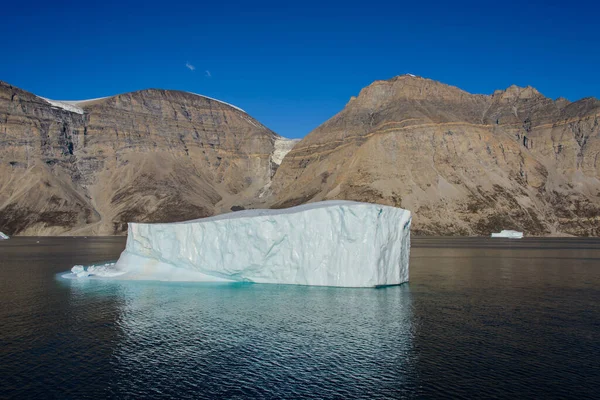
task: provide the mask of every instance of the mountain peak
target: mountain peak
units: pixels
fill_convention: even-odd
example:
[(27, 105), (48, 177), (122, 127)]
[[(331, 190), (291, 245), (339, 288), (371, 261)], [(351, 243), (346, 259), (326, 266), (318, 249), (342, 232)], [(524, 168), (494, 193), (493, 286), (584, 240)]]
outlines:
[(426, 79), (424, 78), (410, 73), (406, 73), (404, 74), (398, 75), (390, 79), (390, 81), (392, 81), (400, 79), (408, 79), (412, 78), (417, 79)]
[(498, 99), (502, 102), (509, 102), (519, 100), (525, 100), (535, 98), (545, 98), (538, 90), (531, 86), (521, 87), (513, 84), (504, 90), (497, 90), (492, 94), (492, 98)]
[(352, 103), (366, 105), (371, 107), (377, 104), (381, 104), (402, 99), (407, 100), (425, 100), (438, 99), (451, 100), (460, 98), (469, 94), (457, 87), (445, 84), (441, 82), (427, 78), (420, 77), (412, 74), (399, 75), (387, 80), (378, 80), (361, 90), (357, 98), (357, 102), (352, 101)]

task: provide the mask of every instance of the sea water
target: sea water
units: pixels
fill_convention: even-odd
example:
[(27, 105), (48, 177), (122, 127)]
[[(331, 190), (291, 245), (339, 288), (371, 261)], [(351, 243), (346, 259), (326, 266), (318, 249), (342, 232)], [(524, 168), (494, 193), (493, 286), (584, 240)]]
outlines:
[(0, 398), (147, 398), (425, 398), (440, 397), (461, 398), (598, 398), (600, 325), (600, 241), (596, 239), (524, 239), (518, 242), (500, 239), (414, 239), (411, 257), (411, 283), (378, 289), (356, 289), (256, 284), (177, 283), (61, 278), (75, 265), (100, 265), (116, 258), (124, 247), (124, 238), (16, 238), (0, 243)]

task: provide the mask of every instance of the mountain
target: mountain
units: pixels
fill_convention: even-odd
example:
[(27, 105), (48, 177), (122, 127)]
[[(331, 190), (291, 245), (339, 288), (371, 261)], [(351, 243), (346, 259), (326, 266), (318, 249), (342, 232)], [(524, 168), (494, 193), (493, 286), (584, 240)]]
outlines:
[(180, 91), (150, 89), (103, 98), (77, 102), (61, 102), (45, 99), (0, 81), (0, 228), (9, 235), (110, 235), (124, 232), (128, 221), (162, 222), (184, 220), (208, 216), (252, 203), (270, 184), (271, 178), (285, 154), (296, 142), (280, 137), (239, 108), (207, 97)]
[(399, 206), (413, 211), (413, 233), (431, 235), (486, 235), (501, 229), (516, 229), (531, 235), (600, 235), (600, 100), (589, 98), (572, 103), (564, 99), (550, 100), (533, 88), (512, 86), (489, 95), (475, 95), (439, 82), (410, 75), (402, 75), (386, 81), (377, 81), (362, 90), (358, 96), (352, 98), (343, 110), (309, 134), (286, 155), (270, 186), (272, 207), (287, 207), (307, 202), (330, 199), (347, 199)]
[(298, 142), (280, 137), (238, 107), (188, 92), (152, 89), (85, 101), (63, 102), (45, 99), (0, 81), (0, 229), (10, 235), (122, 235), (128, 222), (168, 222), (193, 219), (245, 208), (281, 208), (319, 200), (347, 199), (399, 206), (413, 211), (413, 233), (427, 235), (486, 235), (505, 228), (523, 231), (528, 235), (600, 235), (600, 101), (589, 97), (572, 103), (565, 99), (550, 100), (533, 88), (512, 86), (489, 95), (478, 95), (426, 78), (405, 75), (369, 84), (338, 113)]

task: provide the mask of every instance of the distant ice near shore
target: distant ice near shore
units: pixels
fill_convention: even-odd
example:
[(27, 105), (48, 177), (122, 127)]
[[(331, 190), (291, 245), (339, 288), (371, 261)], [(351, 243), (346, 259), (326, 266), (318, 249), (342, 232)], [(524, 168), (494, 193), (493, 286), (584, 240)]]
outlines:
[(512, 230), (502, 230), (501, 232), (497, 233), (492, 233), (491, 236), (493, 238), (502, 238), (519, 239), (523, 238), (523, 232), (516, 231)]
[(324, 201), (281, 210), (247, 210), (185, 222), (154, 224), (129, 223), (127, 246), (116, 263), (90, 267), (74, 266), (70, 275), (77, 278), (96, 277), (144, 280), (272, 283), (352, 287), (371, 287), (400, 284), (409, 280), (409, 265), (411, 212), (403, 209), (380, 205), (347, 201)]

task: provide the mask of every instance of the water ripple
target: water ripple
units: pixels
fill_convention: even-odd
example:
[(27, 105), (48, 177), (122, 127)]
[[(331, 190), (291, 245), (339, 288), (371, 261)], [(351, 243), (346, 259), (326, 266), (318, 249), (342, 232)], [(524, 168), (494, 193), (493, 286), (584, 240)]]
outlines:
[(532, 240), (515, 243), (469, 239), (446, 240), (432, 239), (417, 240), (411, 256), (411, 284), (374, 290), (243, 284), (217, 284), (60, 280), (60, 274), (76, 263), (87, 264), (115, 258), (124, 246), (122, 239), (42, 239), (43, 247), (25, 246), (36, 238), (0, 245), (0, 398), (174, 398), (227, 398), (240, 399), (313, 398), (324, 399), (345, 398), (599, 398), (600, 320), (600, 241), (588, 240)]

